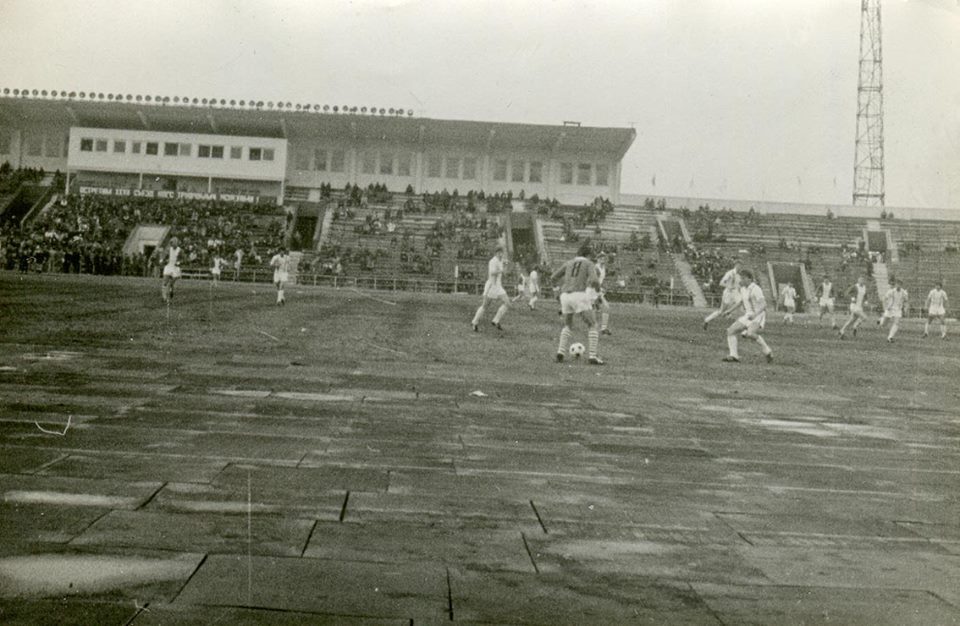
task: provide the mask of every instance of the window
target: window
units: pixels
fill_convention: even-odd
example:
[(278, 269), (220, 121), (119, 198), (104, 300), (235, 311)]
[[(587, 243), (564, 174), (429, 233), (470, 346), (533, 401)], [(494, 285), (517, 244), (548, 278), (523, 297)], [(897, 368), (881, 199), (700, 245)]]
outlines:
[(141, 142), (137, 141), (138, 142), (132, 142), (131, 147), (131, 152), (134, 154), (140, 154), (141, 152)]
[(464, 157), (463, 162), (462, 178), (465, 180), (476, 180), (476, 157)]
[(393, 175), (394, 171), (394, 161), (395, 155), (391, 152), (380, 152), (380, 166), (379, 170), (381, 175)]
[(376, 156), (375, 152), (367, 150), (363, 152), (361, 156), (362, 172), (365, 174), (374, 174), (375, 170), (375, 166)]
[(524, 182), (525, 167), (525, 163), (522, 161), (513, 161), (511, 169), (511, 182)]
[(263, 151), (263, 160), (268, 161), (273, 161), (275, 154), (275, 150), (270, 148), (265, 148)]
[(44, 150), (45, 148), (45, 156), (50, 157), (58, 157), (62, 151), (59, 138), (55, 135), (46, 136)]
[(177, 156), (179, 151), (179, 143), (170, 143), (168, 142), (164, 144), (164, 156)]
[(310, 152), (306, 150), (297, 150), (294, 154), (294, 166), (297, 171), (306, 171), (310, 169)]
[(202, 145), (198, 145), (198, 150), (197, 154), (198, 158), (210, 158), (211, 151), (211, 147), (208, 145), (204, 145), (200, 144)]
[(583, 163), (579, 163), (577, 170), (577, 185), (589, 185), (591, 181), (591, 172), (592, 168), (591, 164)]
[(507, 176), (507, 161), (498, 159), (494, 163), (494, 169), (493, 176), (494, 180), (499, 181), (505, 181)]
[(223, 159), (224, 155), (224, 146), (211, 146), (211, 158)]
[(531, 161), (529, 165), (529, 175), (528, 180), (532, 183), (542, 183), (542, 175), (543, 163), (538, 161)]
[(82, 138), (80, 142), (80, 150), (86, 152), (93, 152), (93, 139), (89, 138)]
[(248, 157), (250, 161), (260, 161), (262, 158), (262, 148), (249, 148)]
[(104, 139), (97, 139), (95, 143), (95, 150), (98, 152), (107, 152), (108, 142)]
[(430, 155), (428, 159), (428, 171), (427, 173), (428, 177), (439, 178), (441, 175), (442, 158), (437, 155)]
[(125, 141), (115, 140), (113, 146), (113, 153), (126, 153), (126, 146)]
[(242, 147), (236, 146), (230, 146), (230, 159), (242, 159)]
[(397, 174), (400, 176), (411, 176), (411, 169), (412, 155), (408, 152), (403, 152), (398, 155)]
[(158, 155), (158, 151), (159, 147), (157, 142), (146, 142), (146, 155)]
[[(43, 137), (40, 135), (28, 135), (27, 140), (27, 154), (30, 156), (41, 156), (42, 146), (42, 141)], [(99, 147), (99, 139), (97, 144)], [(103, 151), (106, 151), (105, 146)], [(106, 143), (104, 140), (104, 146)]]
[(608, 165), (604, 164), (597, 164), (595, 167), (595, 184), (599, 186), (607, 186), (609, 177), (609, 169)]
[(314, 149), (314, 169), (318, 171), (327, 171), (327, 151), (324, 149)]
[(573, 184), (573, 168), (572, 164), (568, 163), (560, 163), (560, 184)]
[(330, 154), (330, 172), (344, 172), (345, 168), (345, 152), (342, 150), (333, 150)]
[(445, 169), (446, 178), (456, 179), (459, 178), (460, 161), (459, 157), (447, 157), (446, 162), (446, 171)]
[(191, 155), (191, 144), (184, 143), (180, 144), (179, 155), (183, 157), (187, 157)]

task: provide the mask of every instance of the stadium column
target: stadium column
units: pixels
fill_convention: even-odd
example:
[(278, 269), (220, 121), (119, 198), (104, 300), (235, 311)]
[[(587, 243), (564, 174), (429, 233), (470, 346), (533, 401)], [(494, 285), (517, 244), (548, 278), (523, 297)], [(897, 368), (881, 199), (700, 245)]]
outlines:
[(557, 175), (556, 158), (552, 156), (548, 159), (547, 166), (547, 170), (546, 174), (547, 178), (547, 198), (556, 198), (556, 185)]
[(415, 168), (416, 166), (415, 190), (417, 194), (422, 194), (424, 190), (423, 184), (424, 174), (424, 153), (421, 147), (416, 153), (416, 159)]

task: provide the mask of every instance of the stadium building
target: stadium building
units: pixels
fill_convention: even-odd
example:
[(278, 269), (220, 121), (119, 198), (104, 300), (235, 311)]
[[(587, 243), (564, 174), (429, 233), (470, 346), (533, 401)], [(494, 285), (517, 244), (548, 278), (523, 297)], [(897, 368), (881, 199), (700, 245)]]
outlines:
[(318, 200), (322, 183), (341, 189), (346, 185), (385, 184), (391, 192), (412, 188), (417, 194), (458, 190), (462, 194), (471, 191), (555, 198), (565, 204), (582, 204), (600, 196), (619, 202), (622, 159), (636, 136), (634, 129), (583, 127), (576, 123), (538, 125), (414, 118), (405, 111), (340, 107), (255, 103), (246, 107), (210, 99), (193, 106), (178, 98), (89, 95), (85, 97), (24, 97), (7, 89), (0, 101), (0, 163), (7, 161), (15, 168), (40, 168), (67, 173), (68, 191), (167, 197), (215, 195), (233, 200), (282, 202), (289, 189), (305, 200)]

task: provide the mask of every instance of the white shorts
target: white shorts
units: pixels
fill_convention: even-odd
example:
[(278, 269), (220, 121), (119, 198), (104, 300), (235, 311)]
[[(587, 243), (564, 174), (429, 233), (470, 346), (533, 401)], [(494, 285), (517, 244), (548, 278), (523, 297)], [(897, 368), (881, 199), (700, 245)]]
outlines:
[(278, 270), (274, 272), (273, 281), (275, 283), (285, 283), (289, 280), (288, 272)]
[(220, 277), (221, 273), (221, 270), (216, 268), (211, 268), (210, 273), (215, 277)]
[(163, 277), (167, 278), (167, 277), (176, 279), (180, 278), (182, 274), (181, 269), (177, 266), (170, 265), (166, 265), (163, 269)]
[(762, 314), (750, 320), (746, 314), (737, 319), (737, 322), (744, 326), (748, 332), (755, 332), (763, 328), (765, 324), (765, 314)]
[(941, 306), (936, 307), (931, 307), (928, 311), (928, 316), (933, 317), (938, 316), (940, 317), (945, 316), (945, 308)]
[(860, 315), (864, 315), (864, 313), (862, 305), (858, 305), (854, 303), (851, 303), (849, 309), (851, 314)]
[(884, 314), (885, 317), (890, 318), (895, 318), (899, 319), (902, 318), (902, 310), (887, 310)]
[(497, 299), (507, 297), (507, 293), (502, 286), (498, 286), (494, 284), (490, 284), (488, 283), (485, 287), (483, 295), (487, 298), (493, 299)]
[(828, 308), (832, 310), (834, 307), (834, 298), (821, 298), (818, 305), (822, 308)]
[(590, 292), (578, 292), (562, 293), (560, 297), (561, 311), (564, 315), (584, 312), (592, 309), (594, 300)]
[(784, 304), (785, 308), (792, 310), (795, 309), (795, 302), (792, 300), (785, 300)]
[(727, 308), (735, 306), (741, 302), (742, 298), (740, 292), (737, 290), (724, 290), (722, 297), (722, 304), (724, 308)]

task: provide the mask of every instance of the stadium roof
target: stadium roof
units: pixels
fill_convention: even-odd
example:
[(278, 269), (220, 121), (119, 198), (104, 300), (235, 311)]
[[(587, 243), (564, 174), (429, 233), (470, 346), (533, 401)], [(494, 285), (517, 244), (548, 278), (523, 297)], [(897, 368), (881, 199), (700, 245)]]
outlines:
[(610, 154), (621, 160), (637, 135), (633, 128), (608, 128), (573, 125), (549, 125), (447, 120), (426, 118), (345, 113), (327, 113), (299, 110), (270, 110), (214, 106), (198, 106), (70, 99), (0, 97), (0, 124), (14, 127), (49, 124), (98, 128), (138, 129), (157, 131), (284, 138), (335, 137), (361, 142), (390, 140), (413, 143), (488, 147), (492, 149), (537, 149)]

